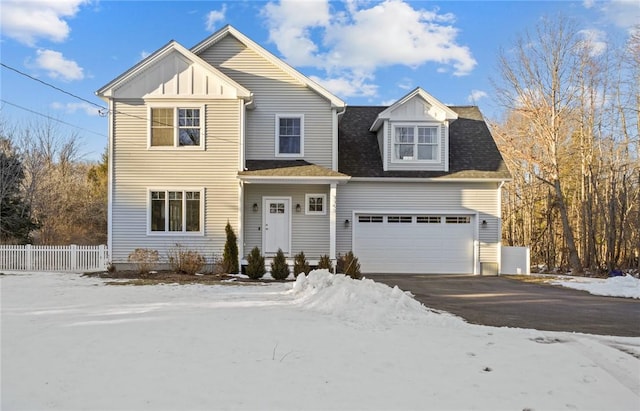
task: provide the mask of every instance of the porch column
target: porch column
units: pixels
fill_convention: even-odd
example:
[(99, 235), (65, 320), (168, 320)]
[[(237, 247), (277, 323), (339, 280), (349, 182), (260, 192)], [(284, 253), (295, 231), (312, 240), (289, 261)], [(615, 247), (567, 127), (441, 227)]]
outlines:
[(334, 262), (336, 258), (336, 202), (337, 184), (333, 182), (330, 186), (329, 202), (330, 222), (330, 251), (329, 258)]

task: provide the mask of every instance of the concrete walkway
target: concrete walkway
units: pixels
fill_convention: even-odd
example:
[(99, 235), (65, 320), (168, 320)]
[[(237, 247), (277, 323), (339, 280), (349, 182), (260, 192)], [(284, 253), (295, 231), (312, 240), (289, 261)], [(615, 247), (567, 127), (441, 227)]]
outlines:
[(416, 299), (428, 307), (448, 311), (461, 317), (471, 323), (494, 326), (502, 326), (554, 331), (564, 331), (606, 335), (640, 337), (640, 300), (636, 299), (594, 296), (583, 291), (548, 285), (527, 283), (505, 277), (485, 276), (399, 275), (367, 275), (366, 277), (413, 293)]

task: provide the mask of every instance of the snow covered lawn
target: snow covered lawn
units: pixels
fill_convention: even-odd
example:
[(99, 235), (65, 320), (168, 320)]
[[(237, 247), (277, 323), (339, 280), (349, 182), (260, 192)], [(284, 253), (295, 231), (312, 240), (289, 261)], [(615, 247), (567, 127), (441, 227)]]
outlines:
[(562, 277), (562, 279), (550, 281), (551, 284), (558, 285), (579, 290), (583, 290), (595, 295), (623, 297), (640, 299), (640, 279), (634, 277), (630, 275), (613, 277), (604, 279), (600, 278), (576, 277)]
[(449, 314), (430, 311), (400, 291), (369, 280), (357, 281), (319, 271), (292, 284), (204, 286), (200, 285), (106, 286), (101, 280), (70, 274), (38, 273), (0, 276), (2, 320), (1, 410), (207, 410), (230, 409), (261, 410), (525, 410), (589, 409), (594, 410), (638, 410), (640, 406), (640, 338), (607, 337), (469, 325)]

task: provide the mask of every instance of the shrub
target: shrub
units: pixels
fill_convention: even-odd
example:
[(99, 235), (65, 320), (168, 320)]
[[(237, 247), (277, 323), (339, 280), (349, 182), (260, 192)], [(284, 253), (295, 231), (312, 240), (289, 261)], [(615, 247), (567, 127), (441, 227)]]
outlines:
[(288, 277), (289, 273), (289, 267), (286, 261), (285, 255), (280, 248), (276, 254), (276, 255), (271, 263), (271, 274), (274, 279), (279, 280), (284, 280)]
[(212, 274), (217, 275), (224, 274), (230, 272), (225, 268), (225, 264), (222, 257), (221, 257), (217, 254), (213, 254), (213, 255), (210, 261), (211, 261), (208, 271)]
[(191, 275), (193, 275), (202, 270), (206, 262), (205, 258), (197, 251), (184, 249), (180, 244), (176, 244), (176, 247), (171, 249), (168, 254), (169, 263), (174, 271)]
[(342, 273), (355, 279), (361, 279), (362, 277), (360, 270), (360, 265), (356, 256), (350, 251), (343, 256), (339, 256), (337, 262), (337, 272)]
[[(146, 274), (153, 269), (159, 260), (159, 254), (157, 250), (142, 248), (138, 248), (131, 252), (128, 257), (128, 261), (136, 264), (139, 274)], [(109, 268), (113, 266), (113, 271), (115, 271), (115, 267), (111, 263)]]
[(333, 265), (329, 256), (325, 254), (326, 255), (321, 256), (317, 267), (319, 269), (326, 269), (330, 271), (331, 272), (333, 272)]
[(239, 272), (238, 252), (237, 239), (236, 234), (228, 221), (225, 228), (226, 236), (226, 240), (224, 248), (223, 257), (223, 266), (225, 271), (230, 274), (235, 274)]
[(308, 262), (305, 257), (304, 252), (301, 251), (301, 252), (294, 256), (294, 264), (293, 273), (296, 278), (300, 273), (308, 274), (310, 270), (310, 267)]
[(250, 253), (247, 257), (247, 262), (246, 273), (249, 278), (254, 279), (260, 279), (266, 273), (264, 257), (261, 254), (259, 249), (257, 246), (252, 249)]

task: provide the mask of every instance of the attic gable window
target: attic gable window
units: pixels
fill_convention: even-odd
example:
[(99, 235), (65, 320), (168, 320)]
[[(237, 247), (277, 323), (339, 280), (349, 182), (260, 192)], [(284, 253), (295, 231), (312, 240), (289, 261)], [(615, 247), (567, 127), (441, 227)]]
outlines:
[(201, 108), (164, 107), (150, 107), (150, 114), (151, 121), (149, 147), (182, 148), (190, 147), (203, 148), (202, 140), (203, 132), (201, 114), (205, 110)]
[(399, 161), (439, 161), (440, 145), (438, 126), (430, 126), (404, 125), (394, 127), (394, 160)]
[(304, 116), (301, 114), (277, 114), (275, 124), (276, 128), (275, 133), (276, 137), (275, 146), (275, 155), (283, 157), (302, 157), (304, 154)]

